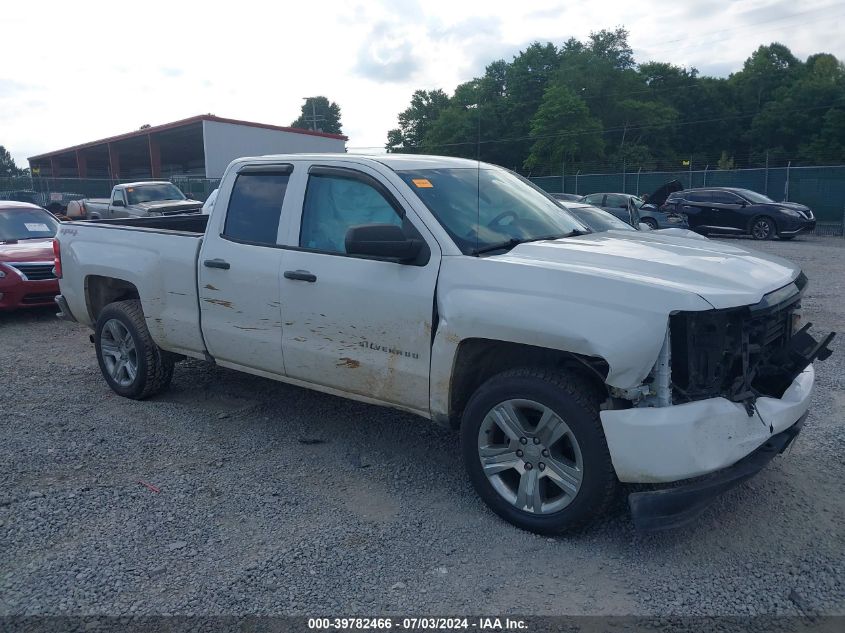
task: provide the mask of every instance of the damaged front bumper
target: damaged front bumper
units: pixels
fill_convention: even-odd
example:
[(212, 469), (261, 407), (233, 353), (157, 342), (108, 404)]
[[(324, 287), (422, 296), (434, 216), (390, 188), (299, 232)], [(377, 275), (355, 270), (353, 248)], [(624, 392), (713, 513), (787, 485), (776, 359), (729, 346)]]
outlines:
[(786, 430), (805, 414), (809, 408), (815, 373), (811, 364), (796, 377), (780, 398), (768, 397), (756, 398), (754, 415), (749, 416), (743, 403), (731, 401), (723, 397), (712, 398), (666, 407), (645, 407), (602, 411), (600, 415), (612, 462), (619, 480), (625, 483), (668, 483), (700, 476), (729, 467), (756, 450), (773, 436)]
[(666, 489), (643, 492), (636, 492), (629, 495), (629, 504), (633, 521), (636, 527), (643, 530), (656, 530), (677, 528), (689, 523), (698, 517), (719, 495), (751, 478), (766, 466), (777, 455), (783, 453), (799, 433), (808, 414), (805, 412), (794, 424), (783, 431), (772, 436), (761, 446), (732, 466), (693, 483), (684, 484)]

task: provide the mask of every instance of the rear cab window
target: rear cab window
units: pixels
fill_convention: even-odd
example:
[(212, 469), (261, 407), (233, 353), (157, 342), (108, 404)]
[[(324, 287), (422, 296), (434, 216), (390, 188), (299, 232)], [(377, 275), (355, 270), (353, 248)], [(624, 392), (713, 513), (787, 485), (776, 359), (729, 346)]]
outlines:
[(269, 166), (260, 165), (247, 167), (240, 171), (233, 186), (228, 205), (222, 237), (233, 241), (261, 245), (276, 246), (283, 203), (292, 170), (291, 165)]

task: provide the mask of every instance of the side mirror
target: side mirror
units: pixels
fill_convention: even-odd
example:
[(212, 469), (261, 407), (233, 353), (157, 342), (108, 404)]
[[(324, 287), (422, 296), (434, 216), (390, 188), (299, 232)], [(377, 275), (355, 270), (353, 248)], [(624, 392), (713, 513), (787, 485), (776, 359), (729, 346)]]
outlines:
[(119, 199), (112, 201), (112, 206), (115, 207), (124, 207), (126, 206), (123, 200)]
[(346, 233), (345, 244), (347, 254), (370, 256), (397, 260), (401, 262), (414, 260), (421, 252), (423, 244), (421, 240), (408, 238), (401, 227), (391, 224), (370, 224), (351, 227)]
[(648, 224), (640, 222), (638, 225), (638, 230), (643, 231), (650, 231), (652, 230), (650, 226)]

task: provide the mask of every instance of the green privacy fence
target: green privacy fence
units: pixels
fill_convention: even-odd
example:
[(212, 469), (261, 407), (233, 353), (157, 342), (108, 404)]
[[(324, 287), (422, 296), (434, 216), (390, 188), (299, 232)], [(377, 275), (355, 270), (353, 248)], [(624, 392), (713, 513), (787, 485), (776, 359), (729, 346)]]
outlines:
[(792, 167), (724, 170), (686, 170), (659, 172), (647, 172), (638, 170), (614, 173), (566, 174), (562, 176), (537, 177), (531, 178), (534, 183), (552, 193), (575, 193), (583, 195), (600, 192), (621, 192), (641, 195), (649, 194), (667, 182), (678, 179), (685, 188), (710, 186), (741, 187), (764, 193), (776, 201), (786, 200), (804, 204), (812, 208), (819, 222), (842, 226), (845, 209), (845, 165), (837, 166)]
[[(49, 201), (51, 194), (56, 198), (56, 194), (73, 194), (73, 197), (105, 198), (109, 196), (114, 185), (133, 181), (129, 179), (116, 180), (106, 179), (47, 178), (25, 176), (0, 178), (0, 199), (19, 194), (14, 197), (25, 197), (25, 192), (35, 192), (42, 195), (42, 200)], [(175, 184), (189, 197), (203, 202), (208, 196), (219, 184), (220, 179), (211, 179), (173, 176), (169, 180)]]
[[(787, 200), (802, 203), (812, 208), (819, 222), (817, 233), (843, 234), (845, 230), (845, 165), (837, 166), (789, 167), (724, 170), (713, 169), (668, 171), (659, 172), (636, 170), (612, 173), (567, 173), (563, 176), (533, 177), (532, 181), (547, 191), (585, 194), (600, 192), (621, 192), (637, 194), (649, 194), (665, 183), (677, 178), (684, 187), (723, 186), (748, 188), (768, 195), (775, 200)], [(0, 198), (19, 197), (26, 199), (25, 192), (37, 192), (40, 196), (39, 203), (44, 204), (59, 193), (88, 197), (108, 197), (114, 185), (129, 180), (22, 177), (0, 178)], [(219, 184), (219, 179), (174, 176), (169, 179), (189, 197), (203, 202)]]

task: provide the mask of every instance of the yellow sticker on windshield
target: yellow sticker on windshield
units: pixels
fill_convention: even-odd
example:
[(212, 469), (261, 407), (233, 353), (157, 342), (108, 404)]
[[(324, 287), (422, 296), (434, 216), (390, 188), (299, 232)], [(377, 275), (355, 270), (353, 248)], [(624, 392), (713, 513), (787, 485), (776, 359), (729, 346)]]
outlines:
[(127, 188), (127, 192), (131, 192), (130, 193), (134, 191), (134, 188)]
[(412, 183), (418, 188), (433, 188), (433, 185), (428, 179), (422, 178), (420, 179), (412, 179)]

